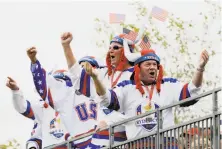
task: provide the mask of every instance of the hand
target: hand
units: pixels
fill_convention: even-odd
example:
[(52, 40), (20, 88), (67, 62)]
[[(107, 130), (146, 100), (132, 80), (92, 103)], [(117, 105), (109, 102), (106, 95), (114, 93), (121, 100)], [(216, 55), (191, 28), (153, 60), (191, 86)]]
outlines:
[(27, 49), (27, 54), (33, 64), (36, 63), (37, 59), (36, 57), (37, 51), (35, 47), (30, 47), (32, 48)]
[(61, 42), (63, 46), (69, 46), (69, 45), (71, 42), (73, 38), (72, 34), (70, 32), (66, 32), (62, 34), (61, 37)]
[(95, 71), (95, 70), (89, 62), (85, 62), (85, 66), (84, 64), (83, 67), (88, 75), (89, 75), (93, 78), (97, 78), (98, 75)]
[(19, 87), (18, 87), (16, 82), (10, 77), (6, 77), (8, 78), (6, 85), (6, 86), (12, 90), (19, 90)]
[(108, 127), (107, 123), (104, 121), (100, 121), (97, 126), (97, 127), (95, 131), (97, 132), (104, 128)]
[(209, 55), (207, 51), (205, 49), (201, 54), (199, 62), (199, 68), (204, 69), (204, 68), (207, 63), (209, 59)]

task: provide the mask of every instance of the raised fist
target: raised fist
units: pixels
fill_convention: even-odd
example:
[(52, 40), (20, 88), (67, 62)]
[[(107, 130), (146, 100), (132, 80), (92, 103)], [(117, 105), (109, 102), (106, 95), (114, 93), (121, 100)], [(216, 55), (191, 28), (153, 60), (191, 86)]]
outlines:
[(85, 62), (83, 66), (84, 70), (85, 68), (86, 73), (92, 77), (97, 77), (98, 75), (94, 68), (93, 67), (89, 62)]
[(207, 63), (209, 59), (209, 55), (207, 51), (205, 49), (201, 54), (199, 61), (199, 68), (204, 68)]
[(73, 38), (72, 34), (70, 32), (66, 32), (62, 34), (61, 37), (61, 42), (63, 46), (68, 46), (71, 42)]
[(35, 47), (32, 47), (27, 49), (27, 54), (33, 64), (36, 63), (37, 59), (36, 57), (37, 51)]

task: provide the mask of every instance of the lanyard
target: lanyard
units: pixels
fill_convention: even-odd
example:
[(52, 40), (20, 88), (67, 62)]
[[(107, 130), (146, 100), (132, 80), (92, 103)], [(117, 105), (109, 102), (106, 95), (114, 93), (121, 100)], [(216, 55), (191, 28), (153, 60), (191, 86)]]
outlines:
[(149, 90), (148, 86), (145, 86), (146, 89), (149, 94), (148, 100), (148, 104), (145, 108), (147, 109), (145, 110), (151, 110), (151, 102), (153, 94), (154, 89), (154, 85), (152, 85), (151, 88), (151, 90)]
[(121, 76), (123, 72), (122, 70), (114, 82), (113, 81), (114, 76), (115, 72), (113, 74), (112, 72), (111, 81), (111, 87), (113, 88), (117, 83)]

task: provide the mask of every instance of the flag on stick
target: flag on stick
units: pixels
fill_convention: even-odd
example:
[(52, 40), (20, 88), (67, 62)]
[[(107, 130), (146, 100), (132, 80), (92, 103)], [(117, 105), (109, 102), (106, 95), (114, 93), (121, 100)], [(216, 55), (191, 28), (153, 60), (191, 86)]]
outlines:
[(155, 5), (152, 9), (151, 14), (151, 16), (163, 22), (165, 21), (168, 16), (168, 12), (167, 11), (156, 6)]
[(125, 20), (125, 14), (121, 14), (111, 13), (109, 15), (109, 21), (111, 24), (114, 23), (123, 23)]
[(147, 36), (144, 36), (142, 40), (139, 45), (140, 48), (143, 49), (150, 49), (151, 46), (149, 40)]
[(135, 41), (136, 38), (138, 34), (135, 32), (125, 28), (123, 28), (123, 33), (126, 35), (124, 37), (129, 40)]

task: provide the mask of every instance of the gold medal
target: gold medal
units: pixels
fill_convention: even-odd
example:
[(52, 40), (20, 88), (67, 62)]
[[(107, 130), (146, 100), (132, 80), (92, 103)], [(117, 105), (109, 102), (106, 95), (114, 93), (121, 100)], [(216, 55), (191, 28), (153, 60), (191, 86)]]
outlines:
[(147, 105), (143, 108), (147, 111), (150, 111), (151, 109), (151, 103), (149, 101), (148, 105)]

